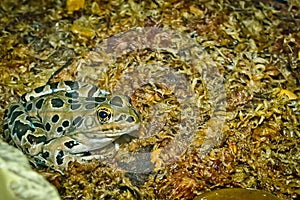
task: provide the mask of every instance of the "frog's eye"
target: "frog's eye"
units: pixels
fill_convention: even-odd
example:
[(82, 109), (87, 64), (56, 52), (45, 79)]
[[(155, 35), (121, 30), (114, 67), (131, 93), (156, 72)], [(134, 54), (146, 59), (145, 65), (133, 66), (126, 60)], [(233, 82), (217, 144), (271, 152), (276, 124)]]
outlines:
[(104, 107), (99, 107), (97, 110), (97, 114), (98, 120), (102, 123), (106, 122), (111, 118), (112, 114), (112, 110), (108, 108)]
[(108, 114), (106, 111), (100, 111), (98, 114), (100, 118), (104, 119), (107, 118)]

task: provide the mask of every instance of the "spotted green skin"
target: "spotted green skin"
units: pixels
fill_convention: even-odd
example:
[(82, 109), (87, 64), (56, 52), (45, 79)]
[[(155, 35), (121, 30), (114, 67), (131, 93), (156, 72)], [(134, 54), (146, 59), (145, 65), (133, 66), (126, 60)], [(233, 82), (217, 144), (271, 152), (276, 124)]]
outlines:
[(107, 92), (99, 89), (95, 86), (90, 84), (70, 81), (64, 81), (43, 86), (35, 89), (31, 92), (23, 95), (19, 103), (13, 103), (5, 112), (3, 123), (4, 134), (3, 137), (6, 142), (22, 150), (36, 166), (42, 165), (57, 169), (63, 169), (67, 167), (70, 161), (82, 161), (102, 157), (92, 153), (114, 143), (120, 136), (134, 132), (139, 128), (140, 121), (138, 112), (132, 106), (128, 97), (120, 95), (111, 95)]

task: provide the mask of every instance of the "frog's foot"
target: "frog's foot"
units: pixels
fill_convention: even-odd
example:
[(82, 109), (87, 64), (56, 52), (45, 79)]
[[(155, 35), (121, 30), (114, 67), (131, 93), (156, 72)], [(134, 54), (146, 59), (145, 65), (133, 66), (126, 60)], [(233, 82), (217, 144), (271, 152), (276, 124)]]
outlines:
[[(57, 138), (55, 138), (46, 143), (45, 144), (41, 152), (33, 157), (33, 162), (35, 163), (36, 167), (43, 166), (52, 168), (58, 171), (62, 170), (67, 168), (68, 164), (72, 161), (78, 160), (80, 157), (85, 155), (85, 154), (89, 155), (89, 152), (85, 152), (83, 151), (77, 154), (73, 154), (73, 149), (79, 148), (77, 147), (82, 145), (81, 144), (75, 140), (69, 137), (65, 136)], [(82, 149), (86, 149), (86, 147), (82, 147)]]

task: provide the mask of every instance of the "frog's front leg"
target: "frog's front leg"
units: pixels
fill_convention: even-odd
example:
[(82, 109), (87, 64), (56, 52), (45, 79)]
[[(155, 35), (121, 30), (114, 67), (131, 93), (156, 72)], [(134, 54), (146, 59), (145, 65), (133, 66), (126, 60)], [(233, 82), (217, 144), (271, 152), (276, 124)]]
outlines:
[[(70, 162), (73, 161), (84, 162), (93, 159), (102, 159), (108, 155), (96, 154), (92, 155), (89, 151), (95, 151), (107, 146), (109, 143), (116, 147), (116, 144), (113, 144), (113, 139), (109, 138), (95, 139), (95, 141), (89, 141), (85, 144), (77, 141), (74, 137), (68, 136), (64, 136), (52, 139), (44, 145), (42, 151), (39, 155), (34, 157), (37, 163), (48, 166), (59, 171), (67, 168)], [(83, 136), (79, 137), (79, 135), (77, 138), (83, 139)], [(99, 145), (102, 144), (103, 146)]]
[(95, 158), (103, 158), (99, 155), (100, 156), (92, 155), (91, 155), (90, 151), (89, 153), (90, 147), (78, 142), (78, 141), (68, 136), (64, 136), (56, 138), (55, 138), (51, 140), (44, 145), (42, 150), (41, 153), (34, 157), (36, 163), (38, 163), (42, 165), (48, 166), (59, 171), (62, 169), (66, 169), (71, 161), (75, 161), (75, 160), (79, 162), (89, 160)]
[(80, 154), (76, 155), (72, 154), (73, 148), (75, 149), (76, 147), (81, 146), (81, 144), (75, 140), (67, 136), (61, 136), (63, 137), (54, 138), (43, 145), (42, 150), (38, 155), (34, 156), (35, 163), (39, 164), (37, 165), (42, 165), (47, 166), (54, 169), (59, 170), (67, 168), (68, 164), (72, 161), (78, 160), (79, 157), (88, 154), (89, 156), (89, 152), (83, 152), (79, 155)]

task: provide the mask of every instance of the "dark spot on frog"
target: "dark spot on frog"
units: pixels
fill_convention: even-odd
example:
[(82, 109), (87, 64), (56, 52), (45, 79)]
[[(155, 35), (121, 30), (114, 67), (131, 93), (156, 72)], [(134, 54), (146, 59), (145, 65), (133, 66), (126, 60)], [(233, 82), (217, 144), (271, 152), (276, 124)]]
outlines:
[(41, 117), (41, 116), (38, 115), (36, 116), (41, 123), (43, 121)]
[(135, 121), (133, 117), (131, 116), (130, 116), (125, 120), (128, 122), (134, 122)]
[(51, 101), (52, 107), (59, 108), (63, 107), (64, 105), (64, 101), (62, 99), (58, 98), (55, 98), (51, 99)]
[(59, 82), (54, 82), (56, 83), (51, 83), (50, 85), (50, 89), (53, 89), (51, 90), (56, 89), (58, 88), (58, 86)]
[(25, 120), (26, 118), (26, 121), (28, 121), (32, 122), (32, 118), (30, 116), (26, 116)]
[(54, 123), (55, 123), (59, 120), (59, 116), (56, 114), (52, 117), (51, 121)]
[(61, 149), (57, 154), (56, 157), (56, 161), (58, 165), (64, 164), (63, 163), (63, 161), (64, 153)]
[(92, 103), (90, 104), (85, 105), (85, 109), (93, 109), (97, 107), (98, 105), (99, 104)]
[(44, 101), (44, 98), (39, 99), (36, 103), (36, 105), (35, 105), (37, 109), (41, 109)]
[(92, 87), (89, 91), (88, 93), (88, 97), (90, 97), (94, 95), (94, 94), (98, 89), (96, 86), (92, 85)]
[(42, 153), (41, 156), (45, 159), (49, 158), (50, 155), (49, 152), (46, 151)]
[(68, 147), (70, 149), (77, 145), (79, 145), (79, 143), (77, 141), (73, 140), (65, 143), (64, 143), (66, 147)]
[(31, 111), (32, 109), (32, 103), (29, 103), (26, 107), (27, 112), (28, 111)]
[(37, 137), (31, 134), (30, 133), (27, 137), (27, 138), (29, 142), (29, 143), (34, 144), (43, 143), (47, 140), (46, 136), (39, 136)]
[(63, 126), (62, 128), (61, 126), (57, 128), (57, 132), (59, 133), (63, 131)]
[(85, 152), (80, 152), (82, 157), (87, 156), (93, 155), (89, 152), (87, 151)]
[(65, 81), (65, 84), (70, 87), (70, 88), (74, 90), (78, 90), (79, 89), (79, 85), (78, 82), (74, 81), (76, 82), (72, 81)]
[(63, 127), (68, 127), (70, 124), (71, 123), (67, 120), (65, 120), (62, 124)]
[(45, 126), (45, 129), (48, 131), (50, 131), (51, 127), (50, 123), (48, 121)]
[(35, 130), (30, 126), (30, 125), (22, 123), (23, 122), (17, 121), (14, 123), (14, 127), (12, 131), (14, 135), (15, 133), (16, 135), (21, 142), (22, 137), (25, 135), (28, 130), (32, 132)]
[(88, 101), (98, 102), (102, 102), (106, 101), (106, 97), (87, 97), (83, 100)]
[(77, 126), (77, 127), (81, 125), (83, 120), (82, 117), (79, 116), (77, 117), (73, 120), (72, 124)]
[(103, 102), (107, 100), (107, 98), (103, 97), (95, 97), (95, 101), (98, 102)]
[(123, 105), (123, 99), (122, 101), (121, 97), (117, 96), (115, 96), (110, 100), (110, 104), (120, 107), (124, 106)]
[(10, 118), (12, 114), (13, 114), (15, 109), (21, 106), (17, 104), (14, 104), (16, 105), (12, 105), (9, 109), (10, 109), (10, 112), (8, 112), (7, 117)]
[(65, 96), (70, 98), (74, 98), (75, 99), (79, 97), (79, 93), (75, 91), (71, 91), (73, 92), (66, 92)]
[(80, 108), (81, 106), (81, 104), (71, 104), (71, 110), (76, 110)]
[(13, 112), (10, 118), (10, 120), (9, 124), (12, 124), (16, 119), (18, 117), (23, 114), (25, 113), (22, 111), (15, 111), (17, 112)]
[(120, 117), (119, 115), (119, 118), (115, 120), (115, 122), (119, 122), (124, 120), (125, 119), (125, 115), (121, 115)]
[(45, 86), (43, 86), (41, 87), (35, 88), (34, 91), (36, 93), (40, 93), (44, 90)]
[(21, 96), (21, 100), (24, 102), (26, 102), (26, 97), (25, 99), (26, 95), (27, 94), (25, 94)]
[(68, 99), (68, 103), (71, 104), (75, 104), (80, 102), (77, 100), (72, 99)]
[(44, 129), (44, 128), (43, 124), (36, 122), (35, 122), (31, 124), (35, 127), (33, 128), (39, 128)]

